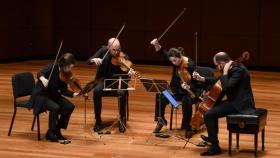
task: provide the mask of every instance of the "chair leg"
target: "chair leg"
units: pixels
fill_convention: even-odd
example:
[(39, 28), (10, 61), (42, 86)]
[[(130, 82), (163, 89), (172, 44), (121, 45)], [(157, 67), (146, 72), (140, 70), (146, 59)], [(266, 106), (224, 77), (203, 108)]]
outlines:
[(154, 110), (155, 108), (154, 121), (159, 121), (157, 120), (159, 116), (159, 105), (160, 107), (159, 103), (159, 99), (160, 95), (157, 93), (156, 92), (155, 102), (155, 106)]
[(232, 146), (232, 133), (233, 132), (229, 131), (229, 147), (228, 152), (229, 156), (232, 156), (231, 148)]
[(127, 93), (126, 98), (126, 116), (127, 114), (126, 118), (128, 122), (129, 119), (129, 102), (128, 104), (129, 97)]
[(16, 107), (15, 107), (12, 119), (9, 130), (8, 135), (9, 136), (10, 136), (12, 129), (15, 118), (17, 110)]
[(258, 133), (255, 133), (254, 135), (254, 139), (255, 153), (254, 154), (256, 158), (258, 157)]
[(34, 129), (34, 127), (36, 119), (36, 115), (35, 114), (33, 120), (31, 130), (32, 132)]
[(263, 129), (262, 132), (262, 151), (264, 151), (265, 147), (264, 143), (265, 139), (265, 129)]
[(37, 117), (37, 126), (38, 138), (38, 142), (40, 139), (40, 122), (39, 115), (34, 116)]
[(172, 130), (173, 116), (173, 107), (171, 107), (170, 120), (170, 130)]
[(239, 152), (239, 133), (236, 133), (236, 152)]

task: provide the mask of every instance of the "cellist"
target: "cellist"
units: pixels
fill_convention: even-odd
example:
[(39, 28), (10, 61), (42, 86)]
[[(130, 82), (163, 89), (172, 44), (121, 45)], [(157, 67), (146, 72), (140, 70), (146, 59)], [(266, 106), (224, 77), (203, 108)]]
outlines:
[[(185, 129), (185, 137), (188, 138), (192, 137), (194, 133), (191, 129), (190, 123), (192, 115), (192, 105), (197, 99), (197, 98), (202, 91), (202, 87), (199, 87), (195, 80), (191, 77), (193, 72), (196, 68), (196, 67), (193, 61), (188, 57), (184, 56), (184, 52), (183, 48), (180, 47), (176, 48), (172, 48), (168, 51), (166, 51), (162, 48), (157, 39), (155, 39), (151, 41), (151, 43), (155, 48), (156, 52), (157, 52), (162, 56), (168, 60), (173, 64), (173, 72), (171, 81), (170, 85), (176, 99), (178, 100), (182, 100), (182, 109), (183, 113), (181, 129)], [(159, 105), (161, 109), (161, 112), (157, 111), (156, 112), (159, 116), (161, 120), (157, 119), (157, 123), (156, 127), (153, 132), (155, 133), (159, 133), (163, 126), (167, 124), (167, 121), (164, 116), (165, 112), (166, 105), (168, 104), (168, 100), (162, 96), (160, 96), (161, 100), (161, 105)], [(190, 75), (190, 79), (189, 84), (184, 83), (186, 82), (181, 82), (180, 75), (178, 72), (180, 65), (184, 63), (185, 61), (186, 65), (182, 65), (185, 72), (186, 70)], [(190, 91), (185, 90), (189, 87)], [(191, 95), (190, 92), (195, 94)], [(160, 121), (163, 120), (163, 123)], [(155, 109), (158, 110), (159, 108)]]
[[(221, 84), (222, 88), (222, 94), (220, 94), (219, 98), (216, 103), (214, 107), (205, 113), (204, 117), (204, 121), (207, 128), (208, 138), (207, 136), (206, 141), (210, 141), (211, 145), (209, 149), (201, 154), (201, 156), (207, 156), (216, 155), (221, 153), (221, 149), (219, 145), (218, 134), (218, 119), (227, 116), (228, 114), (243, 113), (252, 113), (255, 108), (254, 99), (251, 87), (250, 80), (250, 76), (249, 72), (245, 66), (237, 62), (233, 62), (228, 54), (224, 52), (219, 52), (214, 56), (213, 60), (218, 69), (222, 72), (222, 76), (218, 78), (211, 78), (200, 76), (198, 72), (193, 72), (193, 78), (199, 81), (207, 83), (212, 84), (219, 80)], [(222, 101), (221, 98), (226, 94), (227, 99)]]

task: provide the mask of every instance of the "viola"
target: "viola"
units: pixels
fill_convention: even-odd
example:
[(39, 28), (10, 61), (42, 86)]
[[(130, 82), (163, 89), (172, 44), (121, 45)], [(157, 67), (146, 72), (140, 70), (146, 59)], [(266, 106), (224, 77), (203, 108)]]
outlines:
[[(177, 70), (177, 73), (180, 78), (181, 82), (186, 84), (189, 85), (191, 81), (192, 78), (190, 73), (187, 71), (188, 65), (189, 63), (187, 58), (183, 56), (182, 59), (182, 60)], [(193, 93), (189, 86), (186, 87), (184, 87), (188, 92), (190, 94), (191, 98), (195, 98), (195, 96), (194, 91)]]
[(76, 78), (74, 78), (72, 73), (71, 71), (66, 73), (64, 72), (60, 72), (60, 75), (59, 76), (61, 81), (62, 81), (68, 84), (72, 91), (75, 92), (81, 93), (81, 92), (83, 89), (81, 85), (81, 82)]
[(132, 71), (136, 72), (135, 73), (135, 77), (137, 78), (141, 78), (140, 74), (132, 68), (131, 68), (133, 64), (130, 60), (128, 60), (126, 56), (123, 52), (119, 52), (119, 55), (115, 57), (113, 56), (111, 59), (111, 63), (116, 66), (120, 66), (120, 69), (125, 72)]

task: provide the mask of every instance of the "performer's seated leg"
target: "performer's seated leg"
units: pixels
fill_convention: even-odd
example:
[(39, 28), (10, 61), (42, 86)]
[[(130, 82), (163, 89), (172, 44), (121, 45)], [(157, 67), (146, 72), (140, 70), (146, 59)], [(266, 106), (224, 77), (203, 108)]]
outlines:
[(185, 129), (185, 137), (187, 138), (191, 138), (194, 133), (191, 129), (190, 123), (192, 116), (192, 100), (189, 96), (185, 95), (182, 98), (182, 109), (183, 115), (182, 120), (181, 129)]
[(221, 152), (220, 145), (219, 147), (218, 132), (218, 119), (226, 116), (229, 114), (233, 114), (237, 113), (237, 112), (232, 103), (225, 102), (215, 106), (207, 112), (205, 113), (204, 118), (205, 124), (207, 128), (208, 136), (209, 139), (212, 145), (208, 150), (202, 153), (201, 152), (201, 156), (206, 156), (220, 154)]
[(57, 127), (56, 131), (57, 137), (59, 140), (67, 140), (61, 133), (61, 128), (63, 129), (67, 129), (68, 124), (72, 113), (75, 107), (74, 104), (73, 104), (65, 98), (64, 97), (60, 97), (57, 101), (58, 105), (59, 103), (60, 109), (60, 115), (61, 113), (60, 117), (57, 122)]
[(122, 134), (123, 133), (125, 132), (126, 118), (126, 96), (128, 92), (126, 91), (117, 91), (118, 94), (120, 98), (120, 105), (119, 109), (120, 111), (119, 110), (120, 117), (119, 130)]
[(98, 132), (100, 130), (102, 122), (101, 117), (102, 101), (102, 96), (104, 92), (103, 90), (104, 86), (103, 82), (101, 82), (97, 84), (93, 91), (94, 91), (93, 102), (94, 100), (94, 109), (96, 122), (93, 130), (96, 132)]
[(60, 108), (58, 104), (55, 102), (49, 99), (48, 98), (47, 105), (47, 110), (49, 110), (49, 128), (46, 134), (46, 139), (51, 141), (54, 142), (58, 142), (58, 139), (56, 133), (57, 123), (59, 111)]
[[(161, 107), (154, 109), (159, 111), (155, 112), (159, 114), (159, 115), (157, 119), (157, 124), (153, 132), (154, 133), (159, 133), (163, 126), (166, 125), (167, 125), (167, 120), (165, 118), (165, 109), (167, 104), (169, 103), (167, 99), (162, 95), (160, 95), (160, 103), (161, 104), (157, 103), (157, 105), (160, 105), (160, 106)], [(159, 102), (159, 100), (157, 100), (155, 101)]]

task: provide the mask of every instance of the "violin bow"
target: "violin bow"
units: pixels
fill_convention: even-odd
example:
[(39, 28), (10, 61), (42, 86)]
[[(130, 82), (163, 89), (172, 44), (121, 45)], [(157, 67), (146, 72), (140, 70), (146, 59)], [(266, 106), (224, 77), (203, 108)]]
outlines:
[(126, 25), (127, 24), (123, 24), (123, 26), (122, 27), (113, 41), (109, 46), (107, 51), (103, 57), (102, 60), (103, 61), (105, 57), (106, 57), (110, 50), (112, 46), (116, 40), (117, 38), (118, 40), (118, 38), (122, 32)]
[(196, 32), (194, 33), (195, 45), (195, 63), (197, 66), (198, 56), (198, 32)]
[(60, 43), (60, 45), (57, 53), (56, 56), (54, 63), (51, 70), (50, 74), (48, 78), (49, 81), (51, 77), (52, 76), (55, 65), (57, 62), (58, 57), (60, 53), (63, 43), (63, 39)]
[(161, 39), (169, 30), (177, 21), (184, 13), (186, 9), (187, 8), (182, 8), (184, 9), (180, 12), (179, 16), (178, 14), (177, 16), (172, 22), (163, 32), (157, 39), (159, 42)]

